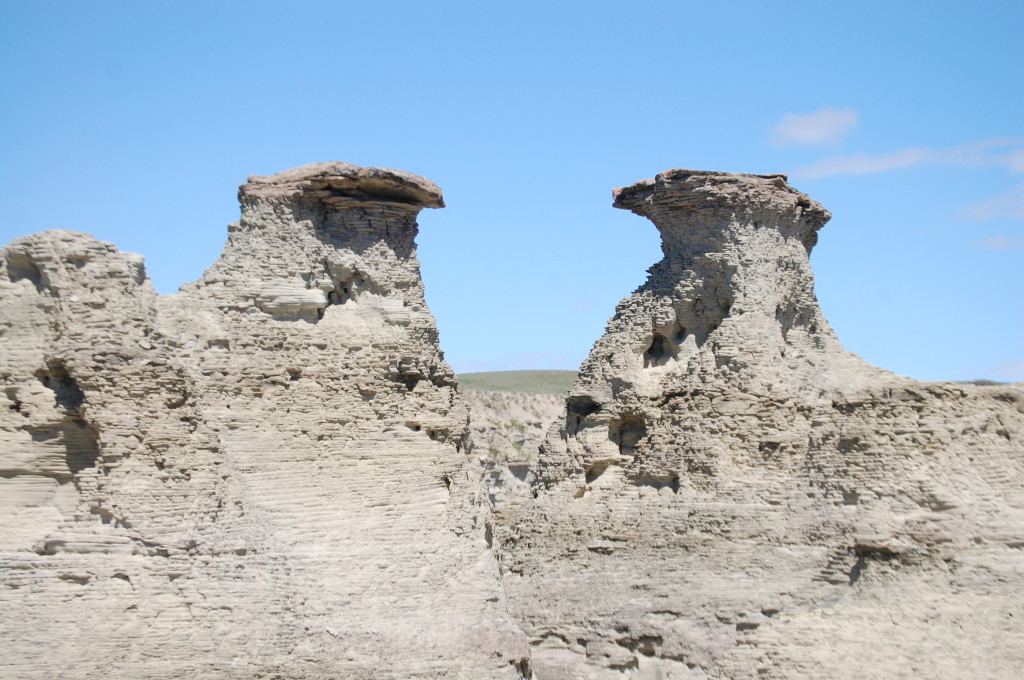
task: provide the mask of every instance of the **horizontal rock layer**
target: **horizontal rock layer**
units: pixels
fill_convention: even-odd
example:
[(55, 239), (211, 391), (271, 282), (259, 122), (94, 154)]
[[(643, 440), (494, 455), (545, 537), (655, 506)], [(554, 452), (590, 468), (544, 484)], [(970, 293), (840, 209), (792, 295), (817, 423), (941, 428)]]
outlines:
[(651, 268), (649, 280), (621, 304), (582, 368), (563, 415), (542, 446), (532, 491), (498, 509), (504, 576), (514, 613), (530, 637), (536, 678), (740, 678), (1015, 677), (1024, 649), (1024, 393), (1017, 387), (918, 383), (867, 365), (842, 349), (816, 304), (808, 255), (829, 215), (819, 204), (788, 186), (784, 177), (672, 170), (614, 193), (617, 206), (651, 218), (662, 235), (664, 259)]
[(673, 170), (615, 192), (615, 205), (651, 219), (662, 234), (664, 259), (652, 267), (648, 281), (619, 305), (563, 406), (507, 393), (475, 392), (473, 422), (439, 346), (414, 255), (418, 211), (444, 205), (437, 185), (402, 171), (324, 162), (251, 180), (240, 188), (241, 220), (229, 226), (225, 251), (200, 280), (167, 297), (154, 294), (139, 257), (75, 232), (49, 232), (16, 240), (0, 252), (0, 633), (5, 641), (0, 676), (16, 678), (744, 678), (1016, 678), (1024, 652), (1024, 394), (1018, 385), (981, 386), (916, 382), (868, 365), (842, 348), (816, 302), (808, 256), (830, 215), (821, 205), (790, 187), (785, 177)]
[(200, 280), (163, 299), (153, 293), (139, 259), (80, 233), (49, 232), (15, 241), (0, 254), (0, 282), (2, 487), (0, 631), (5, 643), (0, 676), (23, 678), (237, 678), (522, 677), (528, 661), (523, 636), (508, 616), (489, 539), (489, 509), (477, 482), (482, 472), (466, 457), (467, 412), (437, 345), (435, 322), (424, 301), (414, 243), (420, 207), (444, 205), (437, 185), (407, 173), (332, 162), (251, 180), (239, 190), (243, 219), (230, 226), (225, 252)]

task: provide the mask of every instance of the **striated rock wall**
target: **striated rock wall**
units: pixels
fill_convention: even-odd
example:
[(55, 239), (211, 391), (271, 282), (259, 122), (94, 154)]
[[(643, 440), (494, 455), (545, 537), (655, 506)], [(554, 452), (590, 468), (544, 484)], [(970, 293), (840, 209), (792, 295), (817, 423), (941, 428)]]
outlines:
[(829, 215), (821, 205), (788, 186), (785, 177), (674, 170), (615, 192), (615, 205), (651, 219), (662, 234), (664, 259), (651, 268), (649, 280), (621, 304), (582, 368), (565, 412), (541, 448), (533, 492), (501, 509), (498, 533), (511, 608), (530, 638), (536, 679), (560, 678), (905, 678), (1015, 677), (1024, 658), (1024, 394), (1020, 387), (919, 383), (872, 367), (842, 349), (816, 304), (808, 255)]
[(5, 641), (0, 676), (14, 678), (356, 678), (521, 678), (529, 664), (522, 634), (508, 616), (490, 541), (490, 512), (477, 482), (482, 472), (464, 453), (468, 414), (438, 346), (433, 318), (426, 306), (415, 253), (416, 217), (421, 208), (444, 206), (437, 185), (400, 171), (325, 163), (249, 180), (239, 191), (243, 218), (231, 227), (222, 257), (195, 283), (170, 296), (156, 296), (138, 259), (81, 233), (50, 232), (17, 240), (0, 252), (0, 504), (0, 636)]
[(440, 350), (415, 259), (416, 218), (421, 208), (444, 206), (437, 185), (405, 172), (327, 162), (250, 180), (240, 188), (241, 220), (231, 225), (223, 255), (198, 281), (167, 297), (153, 292), (139, 257), (75, 232), (49, 232), (15, 240), (0, 255), (0, 678), (511, 678), (554, 679), (1015, 678), (1024, 657), (1024, 398), (1020, 385), (921, 384), (868, 365), (842, 348), (816, 303), (808, 255), (829, 215), (822, 206), (788, 186), (785, 177), (674, 170), (615, 192), (616, 205), (651, 219), (662, 233), (664, 254), (645, 284), (620, 304), (538, 451), (557, 398), (480, 392), (471, 395), (473, 422)]

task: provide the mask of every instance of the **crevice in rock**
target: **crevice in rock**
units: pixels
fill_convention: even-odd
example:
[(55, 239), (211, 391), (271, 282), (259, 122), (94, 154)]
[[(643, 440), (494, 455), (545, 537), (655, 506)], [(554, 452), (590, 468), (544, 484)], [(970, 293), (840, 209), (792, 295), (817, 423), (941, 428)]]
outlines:
[(601, 461), (603, 462), (596, 463), (588, 467), (585, 473), (585, 480), (587, 485), (591, 485), (599, 479), (610, 466), (609, 462)]
[(8, 409), (16, 413), (21, 413), (23, 404), (17, 397), (17, 389), (13, 388), (7, 388), (5, 391), (5, 395), (10, 403)]
[(640, 487), (649, 487), (658, 490), (665, 488), (670, 488), (674, 494), (678, 494), (680, 487), (680, 476), (677, 474), (666, 474), (662, 475), (652, 474), (640, 474), (633, 479), (633, 485)]
[(632, 415), (613, 421), (609, 425), (609, 438), (618, 445), (620, 454), (626, 456), (634, 456), (637, 445), (647, 435), (647, 429), (642, 416)]
[(643, 354), (644, 362), (644, 368), (650, 368), (664, 365), (674, 358), (678, 351), (678, 346), (670, 339), (659, 333), (654, 333), (652, 340), (650, 344)]
[(588, 395), (572, 395), (567, 398), (566, 405), (567, 412), (566, 421), (566, 432), (568, 436), (573, 436), (579, 431), (584, 420), (588, 417), (598, 412), (602, 406), (592, 397)]
[(528, 658), (523, 658), (516, 660), (510, 660), (509, 662), (519, 674), (521, 680), (529, 680), (534, 677), (530, 661)]
[(32, 283), (38, 292), (42, 292), (44, 289), (42, 273), (39, 267), (28, 255), (13, 252), (8, 254), (7, 259), (7, 271), (9, 279), (12, 283), (27, 279)]
[[(693, 331), (697, 347), (702, 347), (712, 335), (731, 314), (733, 299), (727, 295), (723, 296), (716, 290), (717, 295), (699, 295), (694, 302), (694, 312), (702, 322)], [(733, 275), (730, 270), (729, 275)]]
[(95, 467), (100, 454), (98, 431), (81, 417), (80, 408), (85, 401), (85, 397), (77, 382), (68, 372), (62, 361), (50, 361), (46, 369), (37, 372), (36, 376), (43, 385), (54, 393), (55, 406), (62, 412), (63, 418), (49, 427), (31, 429), (30, 433), (34, 441), (57, 443), (64, 446), (66, 462), (71, 475), (75, 477), (82, 471), (88, 468)]
[(850, 570), (848, 575), (849, 585), (853, 585), (860, 579), (867, 569), (869, 563), (874, 562), (889, 562), (893, 560), (899, 559), (900, 555), (888, 547), (880, 546), (858, 544), (848, 550), (849, 555), (856, 557), (856, 561)]
[(46, 369), (38, 371), (36, 375), (44, 387), (54, 392), (56, 405), (61, 408), (68, 410), (77, 409), (84, 401), (84, 395), (77, 383), (67, 371), (63, 362), (54, 361), (49, 363)]
[(529, 464), (517, 464), (514, 463), (507, 465), (510, 472), (515, 478), (521, 482), (526, 482), (530, 472), (530, 468)]
[(660, 656), (661, 649), (664, 643), (663, 637), (659, 635), (640, 635), (642, 636), (625, 638), (617, 641), (618, 645), (633, 652), (637, 652), (646, 656)]

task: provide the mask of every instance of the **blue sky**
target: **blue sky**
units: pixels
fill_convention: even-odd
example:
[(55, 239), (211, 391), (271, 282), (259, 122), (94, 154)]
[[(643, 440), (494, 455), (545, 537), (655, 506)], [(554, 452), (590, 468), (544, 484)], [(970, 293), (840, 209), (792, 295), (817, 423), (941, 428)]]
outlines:
[(922, 379), (1024, 379), (1024, 5), (1020, 2), (529, 2), (9, 2), (0, 7), (0, 241), (49, 228), (79, 229), (146, 256), (149, 273), (161, 293), (197, 278), (221, 251), (228, 223), (238, 218), (235, 188), (250, 174), (268, 174), (314, 161), (331, 160), (406, 169), (439, 183), (449, 208), (421, 213), (419, 259), (447, 358), (458, 371), (578, 367), (621, 299), (642, 282), (660, 253), (656, 229), (644, 219), (611, 208), (611, 190), (673, 167), (759, 173), (788, 172), (793, 185), (825, 204), (834, 215), (812, 257), (822, 308), (848, 349), (889, 370)]

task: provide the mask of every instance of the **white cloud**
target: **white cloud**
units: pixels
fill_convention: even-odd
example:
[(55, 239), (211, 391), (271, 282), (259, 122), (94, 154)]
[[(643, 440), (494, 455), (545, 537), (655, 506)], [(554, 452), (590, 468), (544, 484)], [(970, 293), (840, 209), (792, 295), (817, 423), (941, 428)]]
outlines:
[(1007, 237), (999, 235), (995, 236), (985, 237), (971, 243), (971, 247), (1001, 250), (1008, 250), (1019, 246), (1024, 245), (1024, 237)]
[(1024, 173), (1024, 149), (1019, 149), (1019, 150), (1011, 152), (1007, 155), (1007, 166), (1011, 173), (1017, 174)]
[(850, 155), (826, 157), (810, 165), (793, 170), (791, 175), (808, 179), (817, 179), (832, 176), (874, 174), (921, 165), (937, 165), (974, 168), (1000, 166), (1013, 173), (1024, 172), (1024, 138), (999, 138), (965, 144), (943, 149), (918, 148), (914, 147), (875, 155), (859, 153)]
[(809, 114), (788, 113), (775, 125), (771, 129), (771, 143), (776, 147), (799, 146), (822, 146), (838, 142), (853, 130), (859, 119), (858, 113), (852, 109), (839, 109), (825, 108)]
[(878, 173), (905, 168), (928, 162), (932, 159), (934, 152), (924, 148), (907, 148), (897, 151), (878, 155), (858, 154), (825, 158), (813, 164), (793, 171), (793, 175), (810, 179), (814, 179), (843, 174), (857, 175)]
[(962, 216), (973, 221), (978, 221), (1001, 218), (1024, 219), (1024, 183), (1021, 183), (1008, 191), (981, 202), (971, 204), (962, 209)]
[(1024, 358), (1014, 360), (1004, 361), (989, 367), (983, 373), (985, 378), (998, 381), (1024, 381)]

